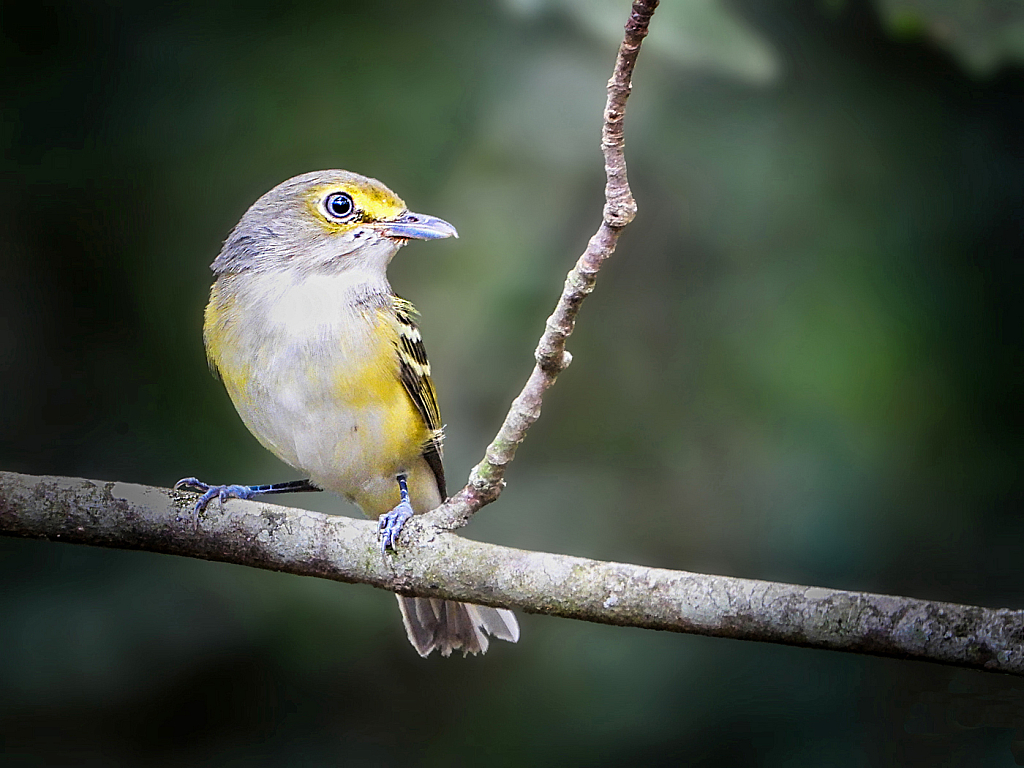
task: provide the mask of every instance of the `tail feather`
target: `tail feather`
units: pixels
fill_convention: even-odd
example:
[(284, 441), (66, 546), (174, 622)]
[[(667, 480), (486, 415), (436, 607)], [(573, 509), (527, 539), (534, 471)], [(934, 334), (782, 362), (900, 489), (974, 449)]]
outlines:
[(502, 640), (517, 642), (520, 634), (517, 621), (512, 611), (430, 598), (406, 597), (398, 595), (398, 599), (409, 641), (424, 658), (437, 648), (443, 656), (449, 656), (453, 650), (462, 650), (464, 655), (485, 652), (489, 645), (488, 633)]
[(474, 605), (466, 604), (467, 611), (474, 619), (476, 624), (495, 637), (513, 643), (517, 643), (520, 635), (520, 629), (514, 614), (506, 609), (497, 609)]

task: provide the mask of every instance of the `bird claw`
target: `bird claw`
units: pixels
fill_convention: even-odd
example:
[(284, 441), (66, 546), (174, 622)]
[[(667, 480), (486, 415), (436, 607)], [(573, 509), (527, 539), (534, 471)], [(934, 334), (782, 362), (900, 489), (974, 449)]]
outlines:
[(182, 478), (173, 485), (173, 490), (178, 491), (186, 490), (187, 491), (193, 491), (203, 493), (211, 487), (194, 477)]
[(192, 523), (198, 528), (199, 517), (213, 498), (218, 498), (222, 505), (228, 498), (251, 499), (255, 494), (252, 488), (246, 486), (234, 484), (224, 485), (211, 485), (192, 477), (180, 479), (174, 486), (174, 490), (183, 490), (201, 493), (201, 495), (192, 507)]
[(404, 525), (413, 515), (412, 505), (406, 500), (402, 500), (394, 509), (378, 518), (378, 534), (381, 554), (385, 557), (387, 548), (397, 551), (397, 542)]

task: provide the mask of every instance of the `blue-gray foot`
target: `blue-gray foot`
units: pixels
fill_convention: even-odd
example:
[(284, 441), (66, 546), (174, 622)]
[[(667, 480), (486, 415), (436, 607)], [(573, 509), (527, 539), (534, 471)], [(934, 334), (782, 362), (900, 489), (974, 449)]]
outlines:
[(222, 504), (229, 498), (250, 499), (260, 495), (275, 494), (293, 492), (309, 492), (322, 490), (307, 480), (290, 481), (282, 483), (247, 486), (234, 484), (222, 485), (211, 485), (192, 477), (179, 480), (174, 486), (174, 490), (189, 490), (201, 493), (200, 497), (193, 506), (192, 515), (192, 522), (197, 525), (199, 516), (214, 497), (218, 498)]
[(400, 475), (396, 478), (399, 485), (400, 493), (400, 503), (389, 512), (379, 517), (378, 522), (378, 533), (381, 553), (384, 557), (388, 548), (396, 550), (397, 542), (404, 525), (414, 514), (412, 508), (405, 475)]

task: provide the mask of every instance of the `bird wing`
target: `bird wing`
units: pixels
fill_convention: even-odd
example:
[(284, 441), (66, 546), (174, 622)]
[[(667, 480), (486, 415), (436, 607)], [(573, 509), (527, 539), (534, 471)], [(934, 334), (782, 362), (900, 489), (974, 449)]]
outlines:
[(396, 347), (400, 364), (400, 378), (404, 388), (431, 432), (431, 436), (424, 445), (422, 454), (433, 472), (442, 499), (447, 498), (446, 484), (442, 460), (442, 424), (434, 387), (430, 377), (430, 366), (420, 332), (415, 323), (416, 311), (412, 303), (395, 296), (394, 305), (398, 331)]

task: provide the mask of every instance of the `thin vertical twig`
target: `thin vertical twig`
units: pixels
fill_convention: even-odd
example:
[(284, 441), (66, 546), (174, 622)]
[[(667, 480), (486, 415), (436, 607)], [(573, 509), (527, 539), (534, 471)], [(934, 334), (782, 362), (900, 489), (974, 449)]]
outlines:
[(452, 530), (464, 526), (478, 510), (498, 498), (504, 485), (504, 474), (529, 429), (540, 416), (544, 394), (571, 361), (571, 355), (565, 348), (567, 339), (574, 329), (576, 318), (583, 301), (594, 289), (599, 269), (614, 251), (621, 231), (636, 215), (637, 208), (628, 184), (625, 158), (623, 121), (634, 67), (658, 0), (635, 0), (618, 53), (613, 74), (608, 83), (601, 144), (605, 162), (606, 182), (602, 222), (566, 279), (562, 293), (546, 325), (535, 352), (536, 364), (526, 384), (514, 401), (498, 433), (486, 450), (484, 458), (472, 471), (467, 485), (427, 517), (427, 521), (441, 529)]

